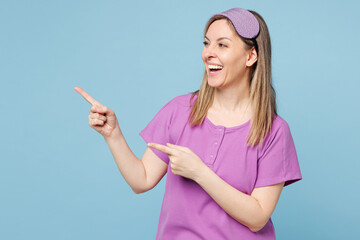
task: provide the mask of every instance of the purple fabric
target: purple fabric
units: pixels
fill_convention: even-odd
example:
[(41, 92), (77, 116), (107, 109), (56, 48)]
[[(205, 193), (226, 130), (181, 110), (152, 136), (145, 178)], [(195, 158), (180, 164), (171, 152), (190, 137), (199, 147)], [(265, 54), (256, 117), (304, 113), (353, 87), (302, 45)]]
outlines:
[(239, 8), (233, 8), (226, 11), (213, 15), (213, 16), (217, 15), (221, 15), (227, 17), (233, 24), (236, 30), (240, 36), (250, 39), (250, 38), (254, 38), (258, 35), (259, 31), (259, 25), (258, 21), (254, 15), (252, 13), (245, 9)]
[[(250, 129), (250, 121), (238, 126), (230, 127), (216, 126), (207, 117), (200, 126), (190, 127), (187, 121), (190, 111), (190, 101), (191, 93), (175, 97), (166, 104), (162, 108), (150, 122), (140, 133), (146, 143), (151, 142), (159, 143), (164, 145), (168, 142), (174, 144), (188, 147), (203, 160), (203, 162), (225, 181), (243, 193), (250, 195), (254, 188), (285, 182), (285, 186), (302, 179), (300, 169), (294, 144), (288, 124), (279, 115), (275, 119), (271, 130), (261, 148), (253, 148), (246, 146), (245, 141)], [(168, 164), (165, 192), (160, 215), (156, 239), (167, 240), (183, 240), (218, 239), (275, 240), (275, 232), (271, 217), (262, 230), (255, 233), (251, 231), (245, 226), (238, 222), (224, 211), (195, 181), (172, 173), (167, 155), (155, 149), (152, 149), (158, 157)]]

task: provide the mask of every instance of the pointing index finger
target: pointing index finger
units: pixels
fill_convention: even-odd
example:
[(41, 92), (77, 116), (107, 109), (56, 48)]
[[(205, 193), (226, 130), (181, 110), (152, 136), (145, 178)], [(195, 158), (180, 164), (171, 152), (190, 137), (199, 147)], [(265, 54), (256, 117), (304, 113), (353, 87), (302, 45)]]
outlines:
[(81, 88), (76, 86), (75, 88), (74, 86), (74, 88), (79, 94), (83, 96), (86, 101), (87, 101), (92, 105), (101, 105), (99, 106), (103, 105), (101, 104), (97, 101)]
[(167, 154), (173, 155), (173, 153), (172, 149), (164, 145), (159, 144), (155, 143), (148, 143), (147, 145), (152, 148), (156, 149), (163, 152)]

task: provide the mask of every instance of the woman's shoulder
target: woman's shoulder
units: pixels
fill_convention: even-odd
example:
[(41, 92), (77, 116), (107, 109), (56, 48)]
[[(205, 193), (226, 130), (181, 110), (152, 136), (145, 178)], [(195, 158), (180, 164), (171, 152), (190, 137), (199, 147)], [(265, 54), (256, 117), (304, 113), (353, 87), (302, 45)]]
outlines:
[(167, 101), (160, 110), (160, 112), (164, 113), (167, 115), (174, 115), (174, 114), (178, 115), (182, 115), (184, 114), (191, 109), (190, 101), (191, 99), (191, 93), (187, 94), (184, 94), (176, 96)]
[(274, 118), (272, 125), (272, 128), (277, 129), (286, 127), (290, 127), (289, 126), (286, 120), (280, 116), (279, 115), (275, 115)]
[(188, 94), (184, 94), (176, 96), (169, 101), (169, 103), (174, 104), (181, 105), (179, 106), (189, 107), (192, 99), (193, 100), (197, 99), (196, 98), (196, 94), (193, 99), (192, 98), (193, 93), (186, 93)]
[(285, 119), (278, 115), (275, 115), (274, 118), (270, 132), (267, 137), (266, 139), (268, 142), (272, 142), (275, 139), (282, 138), (286, 138), (290, 135), (291, 136), (290, 128), (288, 123)]
[(283, 118), (278, 115), (275, 115), (273, 121), (270, 131), (265, 138), (263, 144), (260, 148), (262, 153), (263, 152), (270, 147), (275, 144), (275, 145), (280, 142), (280, 143), (284, 143), (288, 142), (293, 139), (292, 138), (292, 137), (289, 125), (287, 121)]

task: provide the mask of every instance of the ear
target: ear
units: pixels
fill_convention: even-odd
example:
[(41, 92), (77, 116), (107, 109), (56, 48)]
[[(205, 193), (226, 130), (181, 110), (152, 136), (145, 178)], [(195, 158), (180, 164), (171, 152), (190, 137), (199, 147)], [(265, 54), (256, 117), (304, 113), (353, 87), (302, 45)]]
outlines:
[(246, 62), (246, 66), (249, 67), (253, 66), (254, 64), (257, 60), (257, 53), (255, 49), (255, 47), (253, 47), (249, 50), (248, 57)]

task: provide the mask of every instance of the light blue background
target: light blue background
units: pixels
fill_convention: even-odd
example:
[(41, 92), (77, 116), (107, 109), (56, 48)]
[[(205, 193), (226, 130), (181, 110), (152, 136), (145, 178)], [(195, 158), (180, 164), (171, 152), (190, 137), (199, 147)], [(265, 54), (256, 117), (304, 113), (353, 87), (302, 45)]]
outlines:
[(360, 5), (354, 1), (184, 1), (2, 1), (0, 3), (0, 67), (1, 93), (0, 210), (0, 239), (154, 239), (163, 197), (165, 178), (151, 191), (138, 195), (134, 194), (121, 175), (102, 136), (88, 126), (89, 104), (72, 88), (79, 85), (96, 99), (116, 112), (120, 126), (129, 145), (137, 157), (141, 158), (146, 146), (139, 133), (163, 105), (175, 96), (199, 89), (203, 71), (203, 64), (201, 59), (203, 27), (212, 14), (234, 7), (241, 7), (255, 10), (263, 16), (269, 26), (273, 49), (273, 81), (276, 89), (279, 114), (289, 123), (298, 153), (303, 180), (284, 189), (272, 217), (278, 240), (315, 239), (354, 239), (358, 237), (359, 209), (359, 121), (359, 50), (360, 34), (358, 29)]

